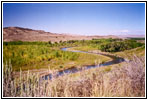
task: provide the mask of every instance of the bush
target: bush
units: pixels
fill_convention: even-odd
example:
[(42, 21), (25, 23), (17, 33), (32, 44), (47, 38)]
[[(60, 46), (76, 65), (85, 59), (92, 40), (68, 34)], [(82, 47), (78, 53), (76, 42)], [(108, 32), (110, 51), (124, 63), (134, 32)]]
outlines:
[[(20, 67), (25, 66), (23, 67), (27, 66), (31, 68), (34, 64), (39, 64), (43, 61), (49, 61), (53, 59), (62, 60), (76, 60), (78, 58), (79, 54), (71, 52), (67, 52), (59, 50), (58, 49), (54, 50), (49, 46), (48, 47), (48, 43), (47, 45), (42, 45), (36, 44), (38, 45), (33, 44), (33, 45), (30, 43), (26, 45), (18, 45), (18, 43), (14, 42), (14, 44), (8, 43), (10, 45), (6, 45), (6, 43), (3, 47), (3, 56), (4, 62), (9, 59), (11, 59), (12, 63), (12, 67), (13, 66), (15, 70), (19, 70)], [(25, 44), (25, 43), (20, 42), (20, 43)], [(17, 45), (13, 45), (16, 43)]]
[(115, 52), (127, 50), (142, 46), (144, 44), (140, 43), (139, 43), (133, 40), (128, 40), (124, 41), (119, 41), (108, 43), (101, 44), (99, 48), (101, 51), (110, 52)]

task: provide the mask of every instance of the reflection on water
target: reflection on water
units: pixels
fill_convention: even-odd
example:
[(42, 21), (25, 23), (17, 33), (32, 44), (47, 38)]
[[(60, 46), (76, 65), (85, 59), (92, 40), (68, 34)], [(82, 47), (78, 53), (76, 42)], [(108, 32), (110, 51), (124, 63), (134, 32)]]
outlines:
[[(122, 59), (124, 58), (117, 57), (110, 55), (98, 53), (94, 53), (97, 54), (98, 54), (102, 55), (107, 56), (113, 59), (112, 61), (109, 61), (102, 64), (96, 65), (90, 65), (83, 67), (83, 69), (84, 70), (87, 70), (93, 68), (107, 66), (120, 63), (126, 60)], [(49, 80), (47, 79), (52, 79), (53, 75), (55, 77), (63, 76), (62, 75), (66, 74), (75, 73), (81, 71), (82, 71), (82, 69), (82, 68), (78, 68), (73, 67), (73, 68), (66, 69), (61, 71), (56, 72), (54, 75), (50, 74), (43, 76), (42, 79)], [(91, 52), (79, 51), (70, 51), (73, 52), (78, 52), (85, 53), (89, 53)], [(63, 48), (60, 50), (67, 51), (67, 48)]]

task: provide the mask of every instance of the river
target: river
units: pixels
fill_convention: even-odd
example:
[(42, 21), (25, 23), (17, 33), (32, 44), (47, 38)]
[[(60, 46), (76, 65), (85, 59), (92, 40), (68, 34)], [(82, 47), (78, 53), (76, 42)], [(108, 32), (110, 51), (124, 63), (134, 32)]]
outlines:
[[(77, 51), (79, 50), (73, 51), (71, 49), (71, 52), (78, 52), (83, 53), (96, 54), (106, 56), (112, 58), (112, 61), (104, 62), (103, 64), (95, 65), (84, 66), (83, 69), (84, 70), (88, 70), (92, 68), (100, 67), (107, 66), (120, 63), (126, 60), (123, 59), (125, 58), (117, 57), (112, 55), (99, 53), (94, 53), (82, 51)], [(82, 71), (82, 68), (78, 68), (74, 67), (72, 68), (67, 69), (60, 71), (59, 71), (54, 74), (54, 76), (58, 77), (63, 75), (68, 74), (74, 73)], [(48, 74), (44, 76), (41, 78), (45, 80), (52, 79), (53, 75), (52, 74)], [(69, 51), (67, 49), (69, 48), (63, 48), (60, 50), (67, 51)]]

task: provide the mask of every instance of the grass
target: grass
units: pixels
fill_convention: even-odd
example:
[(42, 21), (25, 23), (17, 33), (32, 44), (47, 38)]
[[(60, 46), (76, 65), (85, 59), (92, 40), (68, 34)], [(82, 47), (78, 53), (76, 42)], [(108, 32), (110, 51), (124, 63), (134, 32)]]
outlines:
[(79, 55), (83, 55), (78, 58), (80, 59), (77, 59), (77, 64), (81, 66), (86, 65), (94, 65), (105, 62), (111, 60), (111, 58), (104, 56), (100, 55), (86, 54), (83, 53)]
[(76, 60), (72, 61), (68, 60), (55, 59), (50, 61), (48, 65), (50, 68), (51, 69), (61, 70), (73, 67), (82, 67), (88, 65), (93, 65), (97, 64), (111, 60), (109, 57), (107, 57), (99, 55), (95, 55), (82, 53), (78, 53), (79, 55), (79, 56)]
[(126, 50), (122, 52), (117, 52), (112, 54), (114, 54), (122, 57), (126, 59), (132, 60), (133, 55), (135, 55), (139, 57), (144, 57), (145, 55), (145, 46), (141, 46), (143, 47), (134, 48), (136, 49)]
[[(137, 55), (135, 56), (141, 57), (145, 56), (145, 47), (143, 44), (143, 46), (136, 48), (132, 49), (119, 52), (108, 53), (110, 54), (114, 54), (112, 55), (123, 57), (123, 58), (131, 60), (133, 56), (133, 55)], [(89, 52), (87, 51), (93, 51), (100, 52), (102, 51), (98, 50), (99, 49), (94, 47), (88, 46), (79, 46), (81, 47), (75, 47), (70, 49), (72, 50), (76, 50), (85, 51)], [(108, 52), (103, 52), (106, 53)]]
[[(98, 48), (97, 47), (87, 46), (80, 46), (78, 47), (73, 47), (72, 50), (74, 50), (87, 51), (98, 50)], [(70, 47), (70, 49), (71, 49), (71, 48)]]
[(145, 59), (134, 56), (132, 61), (130, 62), (124, 63), (124, 65), (116, 68), (117, 64), (115, 67), (111, 66), (111, 71), (108, 67), (104, 68), (99, 68), (87, 70), (84, 70), (76, 74), (79, 74), (79, 77), (70, 77), (74, 75), (75, 74), (60, 76), (62, 77), (55, 78), (52, 80), (44, 80), (40, 81), (39, 79), (39, 75), (37, 74), (33, 74), (28, 71), (28, 75), (23, 75), (21, 71), (20, 70), (20, 74), (19, 78), (17, 78), (13, 77), (13, 72), (11, 62), (4, 64), (3, 75), (3, 96), (6, 97), (145, 97)]

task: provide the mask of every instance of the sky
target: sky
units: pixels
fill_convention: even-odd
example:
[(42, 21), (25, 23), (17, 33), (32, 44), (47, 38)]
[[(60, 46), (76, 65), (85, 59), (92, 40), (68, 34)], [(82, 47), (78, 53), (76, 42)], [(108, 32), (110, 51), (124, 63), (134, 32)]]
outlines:
[(82, 35), (144, 35), (145, 33), (145, 4), (143, 3), (3, 3), (3, 27), (21, 27), (34, 29), (48, 31), (46, 32), (61, 33), (71, 34)]

